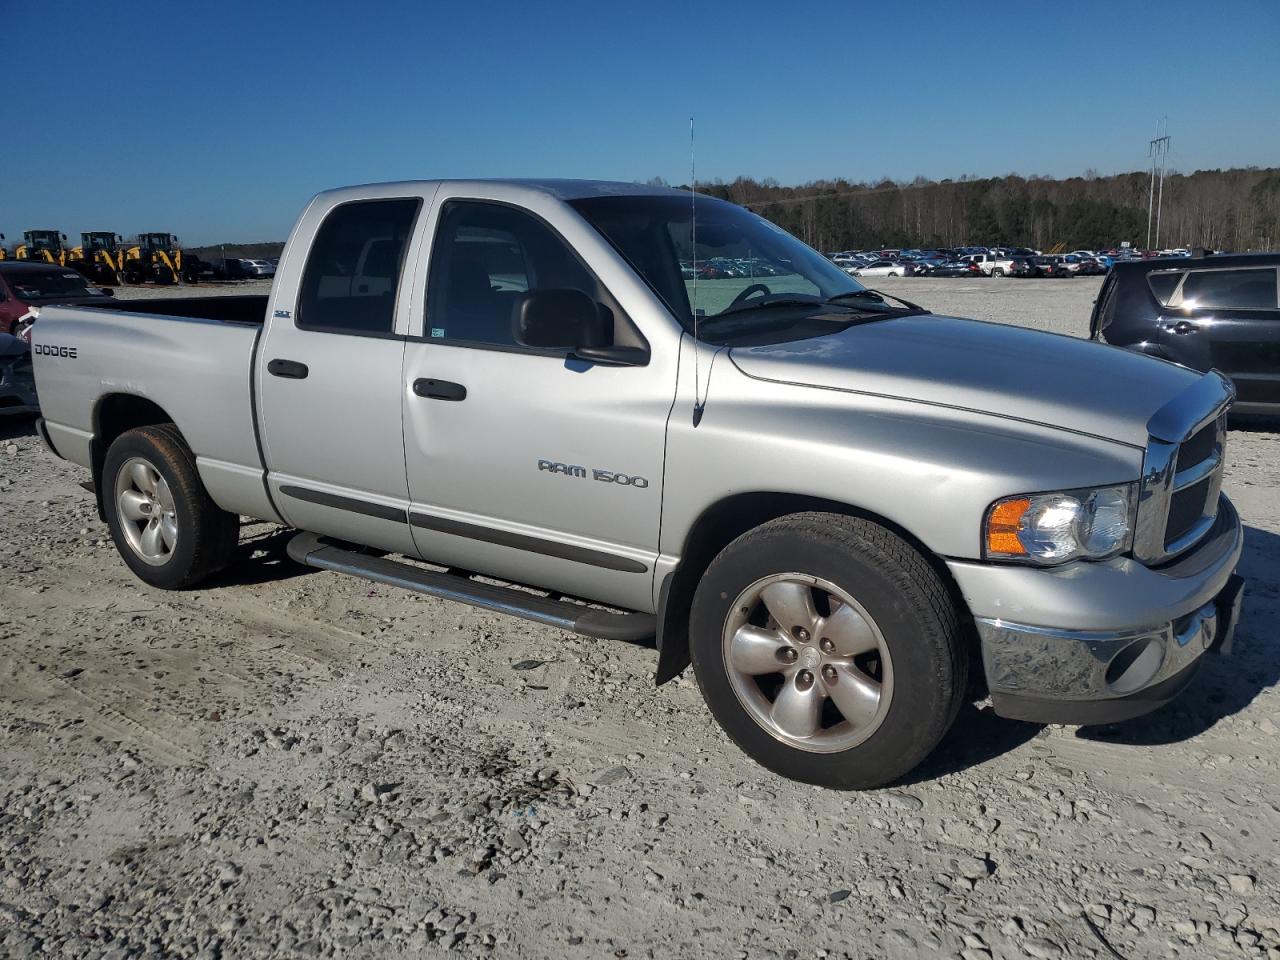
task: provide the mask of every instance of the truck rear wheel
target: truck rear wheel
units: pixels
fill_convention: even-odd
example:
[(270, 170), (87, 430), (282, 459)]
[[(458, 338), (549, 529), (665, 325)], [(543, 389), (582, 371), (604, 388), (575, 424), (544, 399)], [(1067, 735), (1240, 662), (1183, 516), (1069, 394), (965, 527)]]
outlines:
[(131, 429), (116, 439), (108, 450), (101, 479), (104, 513), (116, 547), (129, 568), (144, 582), (164, 590), (189, 588), (229, 563), (239, 536), (239, 517), (220, 509), (208, 495), (197, 473), (194, 455), (172, 423)]
[(763, 766), (791, 779), (839, 789), (869, 789), (901, 779), (931, 752), (952, 724), (962, 702), (968, 671), (957, 613), (940, 578), (913, 547), (892, 532), (870, 521), (835, 514), (802, 513), (771, 521), (733, 540), (711, 563), (696, 591), (691, 614), (691, 657), (698, 682), (712, 714), (737, 745)]

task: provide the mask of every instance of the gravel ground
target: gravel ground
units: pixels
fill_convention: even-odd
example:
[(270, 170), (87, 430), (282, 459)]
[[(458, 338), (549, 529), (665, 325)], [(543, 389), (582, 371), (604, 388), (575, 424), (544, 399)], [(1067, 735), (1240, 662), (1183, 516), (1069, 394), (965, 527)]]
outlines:
[[(126, 572), (83, 489), (84, 472), (46, 454), (26, 421), (0, 421), (0, 949), (3, 957), (370, 957), (436, 955), (579, 958), (1035, 957), (1280, 957), (1278, 668), (1280, 607), (1280, 517), (1275, 434), (1256, 428), (1232, 430), (1226, 486), (1249, 527), (1242, 569), (1250, 588), (1233, 659), (1210, 658), (1193, 688), (1167, 709), (1124, 726), (1080, 730), (1001, 721), (980, 705), (967, 707), (946, 742), (908, 784), (858, 795), (827, 792), (774, 778), (741, 757), (709, 719), (690, 675), (655, 690), (651, 649), (596, 641), (288, 563), (277, 528), (248, 525), (235, 570), (201, 590), (178, 594), (149, 590)], [(879, 285), (937, 310), (1082, 334), (1097, 281), (903, 280)], [(197, 291), (245, 293), (264, 283)]]

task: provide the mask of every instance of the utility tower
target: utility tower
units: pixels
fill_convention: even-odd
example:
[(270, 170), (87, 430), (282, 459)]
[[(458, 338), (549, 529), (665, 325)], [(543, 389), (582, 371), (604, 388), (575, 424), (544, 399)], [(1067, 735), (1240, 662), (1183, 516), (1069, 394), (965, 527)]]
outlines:
[[(1148, 217), (1147, 249), (1156, 249), (1159, 245), (1160, 217), (1162, 206), (1163, 191), (1170, 140), (1168, 133), (1168, 120), (1167, 116), (1158, 121), (1156, 135), (1149, 143), (1149, 156), (1152, 162)], [(1154, 248), (1152, 234), (1153, 214), (1155, 227), (1154, 240)], [(1157, 195), (1157, 176), (1159, 181), (1159, 191)]]

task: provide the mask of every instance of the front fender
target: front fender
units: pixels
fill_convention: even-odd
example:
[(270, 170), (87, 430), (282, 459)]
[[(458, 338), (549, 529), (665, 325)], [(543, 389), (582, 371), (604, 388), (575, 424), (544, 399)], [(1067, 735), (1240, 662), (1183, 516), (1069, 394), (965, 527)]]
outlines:
[(880, 516), (904, 529), (939, 557), (980, 559), (982, 518), (992, 501), (1013, 494), (1131, 482), (1140, 477), (1143, 449), (1079, 433), (1000, 416), (912, 401), (750, 379), (728, 364), (718, 364), (707, 392), (709, 398), (698, 426), (675, 410), (669, 429), (660, 548), (663, 555), (677, 559), (696, 520), (710, 504), (740, 493), (775, 491), (832, 501)]

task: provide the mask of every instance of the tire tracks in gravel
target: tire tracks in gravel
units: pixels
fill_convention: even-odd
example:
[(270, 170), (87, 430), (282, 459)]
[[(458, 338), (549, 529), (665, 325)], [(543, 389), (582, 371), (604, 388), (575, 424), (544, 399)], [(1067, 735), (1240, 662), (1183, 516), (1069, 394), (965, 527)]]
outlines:
[[(301, 686), (333, 676), (335, 667), (350, 661), (353, 647), (379, 647), (359, 634), (293, 613), (283, 615), (244, 593), (225, 599), (210, 593), (162, 594), (135, 592), (122, 582), (115, 600), (86, 612), (86, 607), (50, 603), (50, 597), (91, 595), (88, 576), (76, 565), (41, 570), (40, 589), (23, 584), (0, 585), (0, 657), (7, 662), (0, 676), (0, 700), (15, 710), (29, 709), (54, 727), (83, 724), (85, 733), (128, 742), (164, 765), (203, 764), (201, 724), (193, 724), (195, 701), (261, 702), (282, 699), (272, 674), (290, 675), (284, 696), (297, 695)], [(208, 634), (193, 632), (186, 637), (190, 644), (156, 648), (137, 628), (136, 618), (142, 615), (167, 620), (193, 619), (211, 622)], [(223, 642), (227, 620), (236, 625), (234, 643)], [(130, 594), (142, 602), (117, 610), (117, 601)], [(79, 660), (92, 665), (88, 670), (64, 667)], [(94, 577), (93, 592), (101, 593), (100, 578)], [(297, 667), (282, 668), (280, 660), (291, 661)]]
[(49, 672), (43, 665), (29, 657), (1, 637), (0, 647), (9, 661), (0, 678), (0, 701), (12, 704), (27, 704), (40, 710), (57, 725), (64, 725), (78, 713), (87, 731), (93, 734), (132, 742), (154, 759), (171, 766), (185, 766), (202, 763), (200, 756), (186, 746), (167, 737), (150, 726), (131, 717), (78, 686), (70, 679)]

